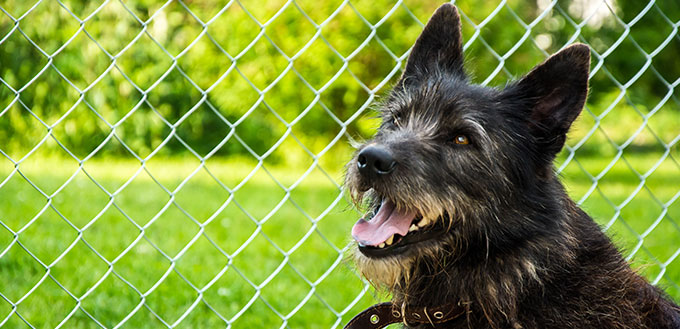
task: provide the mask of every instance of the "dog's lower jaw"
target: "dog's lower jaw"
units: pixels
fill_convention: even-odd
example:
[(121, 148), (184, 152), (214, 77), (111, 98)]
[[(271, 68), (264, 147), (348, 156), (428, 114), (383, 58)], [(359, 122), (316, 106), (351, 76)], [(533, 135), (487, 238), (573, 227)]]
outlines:
[(394, 257), (372, 258), (367, 256), (362, 253), (355, 244), (352, 250), (352, 255), (355, 264), (362, 276), (368, 280), (374, 288), (380, 291), (390, 292), (398, 289), (403, 283), (408, 281), (409, 277), (409, 272), (414, 262), (414, 258), (399, 256)]
[(420, 275), (427, 274), (414, 271), (420, 264), (426, 263), (431, 264), (430, 268), (434, 270), (445, 263), (436, 260), (446, 259), (452, 262), (455, 261), (456, 253), (460, 248), (459, 244), (450, 232), (443, 232), (430, 239), (405, 246), (402, 251), (389, 256), (373, 257), (366, 255), (354, 243), (351, 249), (351, 256), (359, 272), (378, 290), (396, 295), (398, 292), (407, 291), (411, 283), (414, 274)]

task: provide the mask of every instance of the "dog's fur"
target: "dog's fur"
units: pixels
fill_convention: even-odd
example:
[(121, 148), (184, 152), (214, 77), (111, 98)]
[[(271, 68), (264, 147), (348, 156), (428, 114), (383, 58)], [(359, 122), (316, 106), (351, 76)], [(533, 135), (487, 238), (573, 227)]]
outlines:
[[(430, 229), (443, 231), (437, 237), (408, 245), (393, 254), (378, 257), (366, 255), (359, 247), (354, 253), (356, 264), (363, 275), (376, 286), (389, 292), (396, 304), (417, 305), (439, 305), (457, 301), (468, 309), (467, 315), (441, 326), (447, 328), (680, 328), (680, 318), (677, 307), (663, 293), (633, 271), (593, 220), (567, 196), (553, 169), (553, 159), (564, 145), (567, 131), (582, 109), (587, 95), (590, 54), (589, 48), (581, 44), (572, 45), (557, 53), (519, 80), (499, 89), (470, 85), (464, 71), (460, 21), (456, 8), (447, 3), (436, 11), (414, 46), (401, 79), (381, 105), (382, 123), (375, 137), (360, 147), (357, 153), (369, 145), (387, 150), (397, 163), (393, 172), (375, 177), (362, 174), (357, 167), (357, 156), (348, 163), (345, 185), (355, 203), (373, 213), (382, 200), (390, 200), (401, 210), (414, 212), (437, 221)], [(453, 139), (460, 135), (468, 136), (469, 144), (456, 144)]]

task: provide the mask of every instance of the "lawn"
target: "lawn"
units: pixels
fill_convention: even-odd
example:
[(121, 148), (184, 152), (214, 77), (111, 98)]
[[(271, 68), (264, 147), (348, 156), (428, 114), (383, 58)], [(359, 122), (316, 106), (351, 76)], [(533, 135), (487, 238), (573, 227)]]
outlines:
[[(17, 172), (0, 187), (0, 219), (5, 228), (0, 230), (0, 291), (6, 300), (20, 303), (4, 325), (8, 328), (28, 327), (19, 316), (37, 328), (52, 328), (63, 322), (64, 328), (95, 328), (98, 323), (105, 327), (148, 328), (176, 325), (181, 328), (220, 328), (233, 320), (233, 328), (276, 328), (285, 323), (291, 328), (329, 328), (347, 320), (363, 308), (378, 300), (343, 260), (342, 248), (349, 242), (348, 231), (358, 215), (343, 198), (335, 182), (341, 181), (341, 170), (313, 170), (299, 182), (303, 170), (272, 166), (265, 169), (247, 161), (210, 159), (202, 167), (199, 161), (183, 158), (150, 160), (143, 171), (137, 161), (98, 158), (85, 162), (82, 171), (74, 160), (33, 156), (20, 166), (22, 174), (35, 184), (35, 188)], [(599, 178), (596, 185), (588, 175), (597, 176), (617, 157), (597, 157), (578, 154), (561, 173), (570, 194), (578, 200), (589, 194), (582, 206), (603, 225), (627, 254), (635, 252), (632, 262), (651, 280), (658, 281), (676, 300), (680, 298), (680, 261), (676, 257), (680, 247), (680, 202), (669, 203), (680, 194), (680, 169), (671, 157), (661, 162), (632, 199), (641, 181), (626, 164), (643, 173), (656, 165), (661, 153), (627, 153)], [(0, 320), (12, 312), (10, 303), (0, 301)], [(0, 167), (1, 179), (6, 178), (13, 168), (7, 160)], [(20, 232), (16, 240), (11, 231)]]
[[(195, 170), (198, 163), (178, 160), (149, 162), (148, 168), (155, 181), (145, 172), (126, 182), (141, 167), (136, 162), (88, 161), (84, 168), (102, 187), (96, 186), (82, 171), (52, 199), (53, 208), (47, 208), (17, 239), (40, 263), (15, 243), (0, 259), (0, 292), (15, 303), (40, 282), (39, 286), (18, 306), (18, 313), (36, 327), (54, 327), (73, 310), (81, 297), (84, 310), (106, 327), (113, 327), (139, 306), (143, 295), (145, 304), (125, 323), (128, 328), (155, 328), (181, 320), (181, 327), (224, 327), (225, 323), (214, 311), (228, 320), (235, 318), (234, 328), (280, 327), (284, 316), (291, 327), (327, 328), (338, 319), (329, 307), (340, 312), (361, 293), (364, 285), (342, 260), (341, 250), (348, 242), (348, 233), (356, 214), (343, 200), (337, 187), (320, 172), (313, 172), (287, 195), (261, 168), (231, 196), (224, 187), (233, 188), (253, 169), (243, 164), (207, 161), (206, 166), (226, 187), (219, 185), (203, 168), (185, 183), (180, 180)], [(3, 223), (14, 231), (20, 230), (45, 207), (47, 199), (16, 174), (0, 190), (0, 206)], [(77, 168), (76, 164), (51, 158), (22, 166), (22, 172), (48, 195), (54, 193)], [(96, 326), (83, 311), (77, 311), (65, 326), (69, 328), (88, 328)], [(291, 173), (273, 169), (272, 174), (286, 184), (293, 183)], [(3, 249), (13, 241), (13, 236), (4, 229), (0, 241)], [(14, 315), (7, 326), (20, 329), (22, 321)], [(126, 186), (111, 199), (102, 189), (118, 190), (122, 185)], [(373, 301), (372, 297), (366, 296), (352, 314)], [(2, 304), (2, 314), (10, 313), (10, 304)], [(171, 198), (166, 190), (175, 191), (181, 183), (183, 187)], [(49, 277), (43, 281), (46, 266), (50, 267)], [(200, 291), (205, 302), (195, 303)], [(49, 163), (50, 173), (43, 171), (44, 163)], [(81, 242), (76, 228), (82, 228)]]

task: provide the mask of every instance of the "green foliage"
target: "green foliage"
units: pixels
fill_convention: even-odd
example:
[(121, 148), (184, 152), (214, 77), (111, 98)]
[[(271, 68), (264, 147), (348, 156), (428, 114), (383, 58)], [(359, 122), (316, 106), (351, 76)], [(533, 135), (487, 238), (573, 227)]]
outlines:
[[(352, 119), (358, 109), (364, 110), (398, 78), (405, 55), (422, 28), (415, 18), (424, 23), (439, 3), (434, 1), (409, 1), (396, 6), (390, 1), (354, 1), (348, 6), (339, 1), (303, 1), (298, 3), (246, 1), (221, 10), (226, 3), (209, 1), (173, 2), (165, 6), (156, 1), (111, 1), (99, 9), (100, 2), (64, 1), (65, 8), (52, 1), (43, 2), (27, 14), (29, 7), (24, 1), (8, 1), (2, 5), (14, 18), (23, 17), (17, 24), (7, 15), (0, 20), (0, 33), (7, 38), (0, 46), (0, 109), (0, 148), (17, 160), (45, 139), (37, 152), (65, 155), (59, 143), (81, 159), (91, 154), (146, 157), (154, 151), (162, 155), (185, 153), (188, 146), (200, 155), (265, 155), (271, 162), (308, 157), (306, 150), (318, 155), (339, 133), (357, 137), (370, 135), (376, 122), (365, 116)], [(609, 15), (593, 18), (580, 28), (574, 27), (590, 14), (582, 1), (565, 1), (542, 17), (527, 35), (524, 25), (534, 21), (542, 11), (534, 3), (513, 1), (495, 13), (490, 22), (484, 20), (496, 10), (497, 3), (458, 1), (464, 15), (464, 36), (467, 42), (468, 70), (481, 81), (500, 86), (543, 60), (546, 55), (575, 40), (589, 43), (596, 53), (589, 106), (595, 115), (604, 112), (612, 103), (636, 108), (644, 115), (659, 104), (666, 113), (678, 97), (668, 85), (680, 77), (680, 63), (674, 59), (680, 48), (672, 23), (680, 18), (680, 6), (672, 0), (657, 1), (647, 13), (637, 18), (643, 3), (618, 1)], [(470, 23), (485, 25), (477, 32)], [(628, 31), (623, 24), (634, 23)], [(336, 148), (347, 147), (342, 141)]]
[[(264, 154), (291, 130), (304, 144), (327, 145), (347, 124), (351, 135), (362, 125), (347, 121), (357, 110), (371, 101), (365, 88), (375, 88), (397, 64), (375, 40), (385, 40), (401, 58), (421, 29), (404, 8), (400, 8), (379, 30), (379, 38), (366, 39), (372, 32), (357, 13), (376, 23), (391, 6), (386, 2), (373, 6), (343, 7), (331, 20), (326, 19), (341, 3), (319, 2), (300, 6), (311, 15), (309, 21), (292, 3), (280, 11), (280, 5), (245, 4), (248, 12), (235, 3), (224, 12), (216, 16), (224, 4), (207, 1), (188, 2), (188, 6), (198, 17), (193, 17), (181, 4), (174, 2), (160, 10), (157, 5), (141, 1), (122, 4), (114, 1), (100, 9), (92, 2), (66, 3), (81, 20), (97, 11), (79, 30), (76, 19), (56, 3), (41, 4), (20, 21), (18, 25), (30, 40), (16, 31), (0, 46), (0, 75), (11, 88), (0, 87), (0, 104), (9, 108), (0, 118), (0, 137), (5, 152), (18, 157), (37, 144), (52, 130), (54, 137), (78, 157), (85, 157), (95, 150), (100, 154), (128, 154), (119, 139), (140, 157), (145, 157), (167, 139), (160, 153), (169, 154), (186, 151), (185, 144), (203, 156), (214, 152), (220, 155), (249, 154), (233, 136), (237, 136), (257, 154)], [(12, 2), (3, 5), (17, 18), (27, 9)], [(39, 151), (60, 153), (58, 144), (50, 142)], [(13, 21), (5, 18), (0, 25), (0, 31), (11, 31)], [(96, 149), (113, 131), (116, 137), (101, 149)], [(324, 24), (318, 36), (315, 24)], [(218, 145), (227, 136), (231, 137), (225, 145)], [(368, 40), (361, 52), (353, 53)], [(11, 90), (20, 90), (19, 97)]]

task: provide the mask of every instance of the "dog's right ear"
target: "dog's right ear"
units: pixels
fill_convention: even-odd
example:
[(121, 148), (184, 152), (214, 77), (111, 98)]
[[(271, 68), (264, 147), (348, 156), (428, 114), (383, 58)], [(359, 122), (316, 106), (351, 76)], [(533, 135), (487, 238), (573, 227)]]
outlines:
[(441, 70), (464, 78), (463, 61), (463, 55), (460, 17), (456, 8), (452, 4), (448, 3), (438, 8), (428, 22), (415, 44), (408, 59), (404, 72), (401, 78), (403, 82), (408, 83), (410, 79), (414, 78), (417, 80), (433, 72)]

